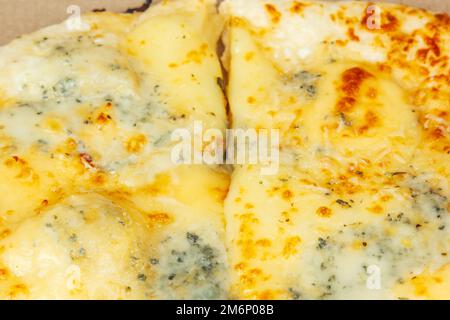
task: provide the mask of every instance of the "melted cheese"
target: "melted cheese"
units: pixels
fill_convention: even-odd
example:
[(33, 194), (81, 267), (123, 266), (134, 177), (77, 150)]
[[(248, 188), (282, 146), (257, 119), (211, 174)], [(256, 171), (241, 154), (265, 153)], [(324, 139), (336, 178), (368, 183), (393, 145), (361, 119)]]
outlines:
[[(450, 265), (449, 198), (448, 145), (449, 75), (448, 52), (450, 36), (448, 16), (395, 5), (379, 4), (381, 11), (380, 29), (370, 29), (367, 3), (351, 2), (228, 0), (221, 5), (221, 13), (228, 18), (224, 40), (227, 46), (223, 61), (230, 72), (228, 92), (234, 127), (279, 129), (281, 134), (281, 166), (279, 174), (273, 177), (260, 176), (258, 166), (244, 166), (235, 170), (225, 208), (232, 279), (232, 296), (239, 298), (264, 299), (343, 299), (448, 298), (450, 279), (446, 275)], [(372, 288), (374, 280), (379, 280), (380, 288)]]
[(219, 84), (222, 74), (215, 47), (222, 27), (213, 1), (163, 1), (141, 15), (93, 14), (81, 17), (87, 28), (80, 30), (68, 30), (65, 24), (50, 27), (23, 37), (0, 49), (0, 168), (2, 196), (0, 202), (0, 298), (27, 299), (223, 299), (228, 291), (227, 266), (224, 241), (223, 200), (228, 189), (229, 177), (220, 167), (178, 166), (171, 160), (171, 131), (181, 128), (190, 129), (194, 119), (220, 130), (225, 130), (227, 121), (224, 96)]
[[(440, 277), (441, 296), (427, 291), (405, 290), (408, 285), (424, 273), (440, 275), (439, 270), (448, 264), (449, 237), (446, 230), (450, 221), (447, 211), (447, 199), (448, 189), (440, 189), (445, 182), (422, 176), (413, 178), (398, 175), (367, 179), (355, 175), (324, 183), (310, 173), (290, 167), (283, 168), (278, 175), (269, 178), (260, 176), (258, 167), (238, 169), (233, 175), (232, 184), (226, 203), (227, 235), (232, 271), (233, 295), (240, 298), (253, 299), (383, 299), (406, 298), (447, 298), (445, 277)], [(371, 279), (379, 280), (380, 288), (370, 287)], [(380, 278), (370, 277), (374, 267)]]
[[(145, 244), (139, 242), (139, 233), (129, 213), (107, 199), (93, 194), (72, 196), (50, 208), (20, 224), (9, 237), (2, 241), (2, 261), (11, 277), (5, 284), (4, 280), (1, 286), (6, 294), (13, 298), (50, 299), (67, 299), (79, 297), (106, 299), (122, 299), (128, 297), (141, 297), (144, 293), (144, 287), (137, 277), (144, 267)], [(24, 290), (15, 290), (19, 284)]]

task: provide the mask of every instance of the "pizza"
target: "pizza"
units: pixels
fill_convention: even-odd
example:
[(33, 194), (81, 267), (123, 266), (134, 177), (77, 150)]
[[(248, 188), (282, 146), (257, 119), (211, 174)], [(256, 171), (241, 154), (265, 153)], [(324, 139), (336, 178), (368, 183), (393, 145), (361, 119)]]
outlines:
[(83, 25), (71, 30), (64, 24), (50, 27), (19, 39), (2, 48), (0, 53), (1, 121), (0, 187), (1, 237), (0, 296), (4, 298), (33, 299), (222, 299), (227, 291), (223, 217), (223, 201), (227, 191), (229, 178), (226, 169), (209, 166), (179, 166), (171, 161), (171, 132), (178, 127), (190, 129), (194, 119), (219, 130), (226, 130), (227, 120), (224, 95), (220, 83), (222, 72), (216, 50), (222, 24), (212, 3), (193, 0), (156, 5), (142, 15), (95, 13), (82, 18)]
[[(450, 291), (450, 84), (449, 76), (450, 20), (448, 15), (400, 5), (379, 3), (278, 0), (173, 0), (154, 3), (143, 13), (122, 14), (97, 12), (20, 37), (0, 49), (0, 177), (0, 299), (425, 299), (448, 299)], [(223, 139), (231, 129), (279, 132), (279, 159), (274, 173), (264, 174), (264, 163), (193, 162), (174, 161), (174, 133), (182, 129), (196, 140), (198, 123)], [(215, 159), (227, 158), (224, 147)], [(200, 141), (200, 154), (210, 145)]]
[(235, 170), (225, 205), (232, 291), (238, 298), (265, 299), (340, 299), (440, 298), (449, 297), (449, 188), (449, 114), (450, 98), (448, 52), (450, 37), (448, 16), (429, 13), (424, 10), (396, 5), (353, 2), (264, 1), (230, 0), (222, 4), (221, 13), (227, 17), (225, 64), (230, 71), (228, 93), (233, 126), (249, 128), (274, 128), (280, 131), (280, 170), (276, 176), (262, 177), (257, 166), (241, 166)]

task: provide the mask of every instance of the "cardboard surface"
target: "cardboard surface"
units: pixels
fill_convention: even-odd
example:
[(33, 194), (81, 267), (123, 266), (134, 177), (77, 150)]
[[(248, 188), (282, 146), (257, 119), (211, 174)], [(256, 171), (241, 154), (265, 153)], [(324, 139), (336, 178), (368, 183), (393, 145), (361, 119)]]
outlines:
[(129, 8), (140, 7), (145, 1), (143, 0), (0, 0), (0, 46), (20, 35), (32, 32), (46, 26), (62, 22), (71, 15), (67, 11), (71, 5), (78, 5), (82, 12), (89, 12), (95, 9), (105, 9), (109, 11), (120, 12), (124, 12)]
[[(105, 9), (109, 11), (119, 12), (123, 12), (129, 8), (139, 7), (146, 1), (142, 0), (0, 0), (0, 45), (5, 44), (17, 36), (34, 31), (40, 28), (53, 24), (61, 22), (70, 16), (67, 12), (68, 7), (72, 5), (78, 5), (82, 13), (91, 11), (95, 9)], [(430, 10), (450, 13), (450, 0), (390, 0), (386, 2), (395, 2), (425, 8)], [(382, 2), (378, 0), (372, 0), (372, 2)]]

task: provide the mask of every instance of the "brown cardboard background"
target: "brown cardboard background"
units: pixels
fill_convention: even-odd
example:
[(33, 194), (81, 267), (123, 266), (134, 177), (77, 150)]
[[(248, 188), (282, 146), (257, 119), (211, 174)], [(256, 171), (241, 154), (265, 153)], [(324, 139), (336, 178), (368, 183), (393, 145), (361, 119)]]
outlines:
[(146, 1), (140, 0), (0, 0), (0, 45), (4, 44), (16, 37), (23, 34), (31, 32), (43, 27), (64, 21), (70, 15), (66, 12), (69, 5), (79, 5), (83, 13), (97, 9), (105, 8), (109, 11), (122, 12), (131, 7), (138, 7)]
[[(16, 37), (22, 34), (31, 32), (45, 26), (60, 22), (68, 17), (66, 11), (69, 5), (79, 5), (83, 12), (91, 11), (94, 9), (104, 8), (110, 11), (122, 12), (131, 7), (138, 7), (145, 1), (141, 0), (0, 0), (0, 45), (4, 44)], [(446, 12), (450, 13), (450, 0), (390, 0), (386, 2), (396, 2), (424, 8), (436, 11)], [(380, 2), (380, 0), (371, 0), (374, 2)]]

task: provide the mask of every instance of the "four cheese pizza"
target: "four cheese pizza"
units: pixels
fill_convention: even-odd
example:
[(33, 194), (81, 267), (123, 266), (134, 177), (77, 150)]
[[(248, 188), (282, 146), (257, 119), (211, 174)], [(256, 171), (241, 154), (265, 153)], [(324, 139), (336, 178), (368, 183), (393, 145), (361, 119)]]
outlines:
[(229, 0), (221, 5), (221, 11), (227, 18), (225, 63), (230, 71), (228, 94), (234, 127), (271, 128), (280, 130), (280, 169), (277, 176), (263, 177), (257, 166), (241, 166), (235, 170), (225, 208), (231, 279), (231, 295), (240, 298), (274, 299), (365, 298), (450, 298), (450, 214), (450, 170), (450, 97), (449, 74), (450, 21), (448, 15), (434, 15), (423, 10), (385, 4), (374, 5), (358, 2), (259, 1), (255, 0)]
[[(279, 0), (172, 0), (155, 3), (146, 12), (130, 14), (95, 13), (21, 37), (0, 49), (0, 277), (0, 299), (423, 299), (450, 299), (450, 129), (450, 17), (400, 5), (376, 3)], [(196, 137), (198, 123), (224, 137), (229, 129), (278, 131), (280, 136), (278, 169), (273, 175), (264, 174), (263, 164), (193, 164), (173, 160), (174, 135), (180, 128)]]
[(224, 244), (223, 200), (227, 193), (229, 178), (226, 169), (209, 166), (179, 166), (171, 161), (171, 133), (178, 128), (190, 128), (195, 120), (222, 131), (227, 127), (226, 104), (221, 86), (222, 72), (216, 49), (222, 25), (213, 2), (192, 0), (156, 5), (140, 16), (101, 13), (85, 16), (80, 27), (71, 29), (64, 24), (48, 28), (17, 40), (0, 50), (0, 193), (0, 249), (0, 298), (33, 299), (217, 299), (227, 297), (227, 261)]

